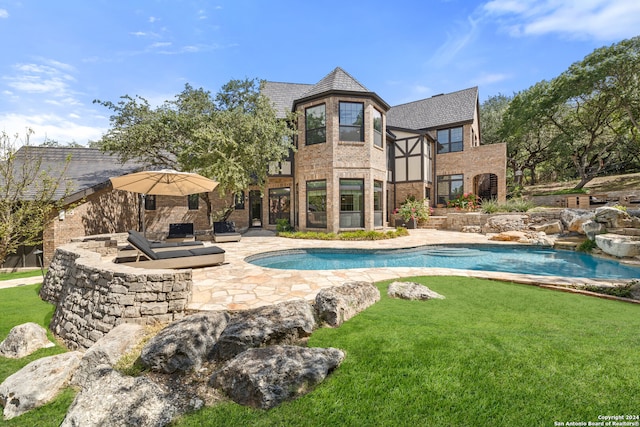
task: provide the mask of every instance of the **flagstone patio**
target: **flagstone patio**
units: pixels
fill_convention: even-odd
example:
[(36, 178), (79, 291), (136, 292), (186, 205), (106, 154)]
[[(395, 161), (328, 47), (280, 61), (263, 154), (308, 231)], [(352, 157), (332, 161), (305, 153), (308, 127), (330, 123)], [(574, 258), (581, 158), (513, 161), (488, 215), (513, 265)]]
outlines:
[[(319, 290), (351, 281), (363, 281), (372, 282), (403, 277), (430, 275), (443, 275), (477, 277), (512, 281), (520, 283), (557, 285), (576, 283), (575, 279), (551, 276), (539, 276), (492, 272), (461, 270), (441, 268), (366, 268), (343, 270), (281, 270), (260, 267), (246, 262), (245, 257), (264, 252), (302, 248), (344, 248), (383, 249), (406, 248), (429, 244), (465, 243), (474, 244), (511, 244), (489, 240), (487, 235), (436, 230), (410, 230), (410, 236), (393, 239), (376, 241), (326, 241), (291, 239), (272, 236), (257, 236), (245, 235), (240, 242), (221, 243), (216, 245), (226, 250), (225, 265), (193, 270), (193, 287), (192, 298), (188, 308), (192, 310), (242, 310), (300, 298), (312, 301)], [(580, 280), (580, 283), (589, 283), (589, 280)]]

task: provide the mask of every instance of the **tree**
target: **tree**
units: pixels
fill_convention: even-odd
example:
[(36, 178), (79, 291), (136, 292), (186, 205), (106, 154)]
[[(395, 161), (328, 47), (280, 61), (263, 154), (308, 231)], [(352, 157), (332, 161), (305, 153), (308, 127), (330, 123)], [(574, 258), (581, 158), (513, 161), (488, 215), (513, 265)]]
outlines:
[[(29, 138), (33, 131), (28, 129), (23, 141), (17, 134), (12, 138), (3, 131), (0, 135), (0, 151), (1, 155), (0, 168), (0, 263), (4, 262), (7, 256), (16, 252), (20, 245), (34, 246), (42, 243), (42, 234), (46, 222), (60, 206), (60, 190), (66, 194), (67, 189), (61, 189), (63, 177), (66, 169), (54, 171), (45, 169), (42, 163), (42, 158), (36, 155), (29, 145)], [(23, 145), (19, 150), (16, 148)]]
[(523, 185), (522, 179), (526, 178), (529, 184), (535, 184), (537, 180), (537, 168), (557, 157), (557, 148), (553, 145), (558, 132), (545, 114), (549, 106), (544, 104), (549, 87), (549, 82), (542, 81), (528, 89), (517, 94), (513, 97), (503, 115), (501, 125), (497, 132), (501, 140), (507, 141), (507, 161), (513, 170), (516, 188)]
[[(197, 172), (219, 182), (218, 190), (224, 195), (228, 192), (235, 194), (253, 184), (263, 186), (268, 175), (268, 164), (283, 160), (294, 147), (292, 143), (295, 130), (292, 114), (284, 120), (278, 118), (275, 110), (269, 101), (260, 91), (260, 82), (254, 79), (228, 81), (214, 99), (205, 89), (194, 89), (189, 85), (171, 101), (167, 101), (157, 108), (152, 108), (146, 99), (139, 96), (131, 97), (125, 94), (117, 104), (107, 101), (94, 101), (112, 110), (111, 129), (103, 136), (100, 145), (103, 150), (118, 154), (122, 160), (136, 159), (153, 166), (169, 167), (183, 171)], [(222, 215), (224, 220), (234, 210), (232, 201)], [(210, 222), (212, 219), (211, 204), (207, 195), (203, 195), (207, 203)]]
[(503, 117), (513, 97), (508, 96), (501, 94), (500, 94), (487, 98), (480, 106), (480, 120), (481, 126), (482, 144), (491, 144), (505, 142), (500, 132), (503, 120)]

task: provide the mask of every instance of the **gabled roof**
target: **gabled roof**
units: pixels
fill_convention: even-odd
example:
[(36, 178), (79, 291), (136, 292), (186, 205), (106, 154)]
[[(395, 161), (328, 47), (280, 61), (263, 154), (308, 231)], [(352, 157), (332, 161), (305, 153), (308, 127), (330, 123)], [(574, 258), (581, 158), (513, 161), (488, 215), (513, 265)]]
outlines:
[(430, 129), (456, 123), (463, 123), (473, 120), (478, 100), (478, 87), (470, 88), (447, 94), (436, 95), (429, 98), (392, 107), (387, 113), (387, 126), (395, 128), (420, 130), (418, 129)]
[(309, 84), (283, 83), (266, 81), (262, 87), (261, 92), (270, 99), (274, 106), (278, 118), (285, 118), (288, 112), (292, 112), (292, 107), (295, 100), (301, 98), (303, 94), (311, 89), (313, 85)]
[[(16, 153), (16, 163), (25, 161), (29, 158), (38, 158), (42, 160), (41, 169), (47, 172), (49, 176), (56, 178), (63, 170), (64, 172), (62, 183), (53, 197), (57, 199), (64, 197), (67, 188), (70, 194), (78, 194), (95, 187), (108, 184), (110, 177), (118, 176), (142, 169), (143, 165), (137, 162), (130, 161), (123, 164), (119, 160), (117, 156), (105, 153), (98, 149), (88, 148), (53, 147), (31, 146), (23, 146)], [(34, 194), (35, 188), (30, 194), (26, 194), (24, 198), (28, 198)], [(69, 161), (66, 171), (64, 171), (67, 160)]]

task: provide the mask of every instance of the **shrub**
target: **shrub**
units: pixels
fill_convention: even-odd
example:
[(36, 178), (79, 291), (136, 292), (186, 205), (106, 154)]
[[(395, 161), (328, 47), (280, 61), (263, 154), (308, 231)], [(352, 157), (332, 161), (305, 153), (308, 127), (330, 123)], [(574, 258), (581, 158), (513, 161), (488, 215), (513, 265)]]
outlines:
[(452, 200), (448, 201), (447, 207), (453, 207), (459, 210), (466, 210), (470, 211), (478, 208), (480, 200), (478, 196), (472, 193), (465, 193)]
[(594, 249), (598, 246), (597, 245), (595, 241), (590, 239), (587, 239), (579, 245), (576, 249), (576, 251), (580, 252), (589, 253)]
[(279, 232), (277, 236), (288, 238), (299, 239), (332, 240), (349, 240), (353, 241), (370, 240), (379, 240), (395, 238), (405, 236), (409, 234), (406, 228), (399, 227), (395, 230), (391, 230), (386, 232), (360, 230), (340, 233), (308, 232)]
[(284, 232), (293, 231), (293, 226), (292, 228), (288, 219), (278, 219), (276, 222), (276, 231), (279, 232)]
[(526, 200), (522, 198), (509, 199), (506, 204), (508, 212), (526, 212), (531, 209), (535, 206), (531, 201)]
[(430, 213), (430, 209), (427, 202), (423, 199), (424, 200), (416, 200), (415, 197), (410, 196), (401, 204), (400, 208), (395, 208), (394, 214), (399, 215), (405, 223), (411, 220), (424, 221), (428, 219)]
[(500, 211), (502, 208), (501, 204), (499, 204), (497, 200), (492, 198), (492, 199), (487, 200), (483, 200), (481, 205), (482, 211), (483, 212), (489, 214), (495, 213)]

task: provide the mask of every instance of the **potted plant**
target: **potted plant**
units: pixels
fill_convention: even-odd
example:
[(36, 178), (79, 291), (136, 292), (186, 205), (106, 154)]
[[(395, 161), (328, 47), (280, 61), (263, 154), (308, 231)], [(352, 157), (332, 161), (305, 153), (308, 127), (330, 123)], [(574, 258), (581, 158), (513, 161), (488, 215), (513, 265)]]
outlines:
[(396, 227), (401, 226), (409, 229), (413, 229), (417, 228), (417, 223), (420, 221), (426, 221), (428, 218), (430, 213), (430, 209), (426, 200), (416, 200), (415, 197), (409, 196), (402, 204), (400, 207), (395, 209), (394, 214), (401, 218), (396, 218)]

